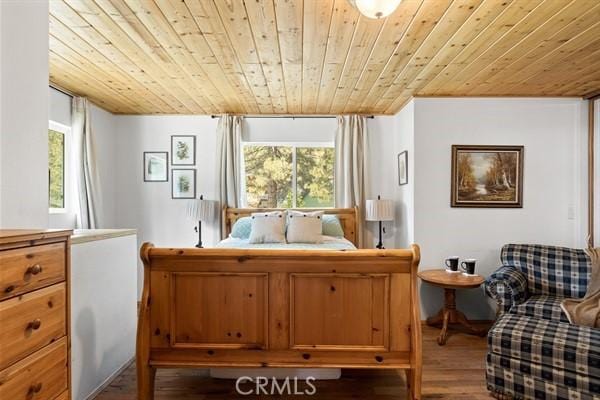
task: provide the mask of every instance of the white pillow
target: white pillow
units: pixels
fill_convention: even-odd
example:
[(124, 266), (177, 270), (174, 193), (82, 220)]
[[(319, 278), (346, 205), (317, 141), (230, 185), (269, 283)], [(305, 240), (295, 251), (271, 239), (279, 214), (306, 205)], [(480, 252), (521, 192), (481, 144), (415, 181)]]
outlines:
[(266, 243), (285, 243), (285, 211), (274, 211), (276, 212), (253, 213), (251, 217), (252, 221), (252, 226), (249, 238), (249, 243), (253, 244)]
[(322, 221), (323, 211), (311, 212), (289, 211), (288, 214), (288, 218), (287, 237), (288, 243), (322, 243)]

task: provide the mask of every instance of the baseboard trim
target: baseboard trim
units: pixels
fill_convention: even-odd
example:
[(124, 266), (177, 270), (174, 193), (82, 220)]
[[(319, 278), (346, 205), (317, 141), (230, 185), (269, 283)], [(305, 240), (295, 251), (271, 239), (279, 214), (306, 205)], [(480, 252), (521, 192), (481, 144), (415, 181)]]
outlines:
[(96, 397), (107, 387), (124, 371), (135, 361), (135, 356), (127, 361), (119, 368), (108, 377), (95, 389), (87, 396), (86, 395), (85, 400), (90, 400)]
[[(475, 320), (469, 319), (469, 323), (470, 322), (474, 324), (483, 324), (481, 325), (488, 324), (492, 324), (496, 321), (494, 320)], [(421, 323), (423, 325), (427, 325), (426, 320), (422, 320)]]

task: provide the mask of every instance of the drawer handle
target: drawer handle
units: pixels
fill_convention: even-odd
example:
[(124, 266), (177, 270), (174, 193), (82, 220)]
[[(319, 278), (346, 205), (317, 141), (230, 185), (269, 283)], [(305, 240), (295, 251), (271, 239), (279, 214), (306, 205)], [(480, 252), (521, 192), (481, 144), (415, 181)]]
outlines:
[(41, 320), (40, 319), (36, 319), (32, 321), (27, 325), (27, 330), (37, 330), (40, 328), (41, 324)]
[(39, 383), (31, 386), (30, 387), (28, 391), (28, 398), (34, 397), (32, 396), (40, 392), (42, 388), (42, 383)]
[(30, 267), (26, 270), (26, 274), (36, 275), (42, 272), (42, 267), (38, 264), (36, 264)]

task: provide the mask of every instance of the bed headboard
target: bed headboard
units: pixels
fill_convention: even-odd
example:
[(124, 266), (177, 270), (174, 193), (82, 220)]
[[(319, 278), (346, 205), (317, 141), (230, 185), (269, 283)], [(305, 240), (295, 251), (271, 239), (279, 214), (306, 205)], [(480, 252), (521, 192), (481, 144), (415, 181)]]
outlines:
[[(315, 209), (308, 209), (298, 209), (298, 211), (308, 211), (306, 212), (321, 210), (326, 214), (335, 215), (339, 219), (343, 229), (345, 238), (350, 241), (358, 248), (358, 235), (359, 213), (357, 208), (337, 208)], [(286, 210), (281, 208), (273, 208), (269, 209), (263, 208), (233, 208), (223, 207), (222, 228), (223, 239), (230, 235), (233, 224), (240, 218), (249, 216), (255, 212), (267, 212), (271, 211)]]

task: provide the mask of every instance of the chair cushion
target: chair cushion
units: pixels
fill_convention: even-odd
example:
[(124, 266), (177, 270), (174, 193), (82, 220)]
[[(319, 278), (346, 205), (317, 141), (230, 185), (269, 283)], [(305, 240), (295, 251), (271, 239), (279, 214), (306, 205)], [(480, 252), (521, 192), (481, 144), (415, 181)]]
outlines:
[(520, 270), (526, 275), (528, 282), (528, 290), (530, 294), (547, 294), (565, 297), (580, 298), (584, 296), (587, 288), (591, 273), (591, 260), (583, 249), (574, 249), (552, 246), (520, 244), (507, 244), (502, 248), (501, 257), (503, 265), (513, 266)]
[(600, 382), (597, 377), (586, 376), (556, 368), (550, 365), (542, 365), (488, 352), (486, 360), (486, 373), (487, 389), (493, 392), (509, 395), (515, 398), (536, 399), (587, 400), (597, 399), (596, 395), (600, 392)]
[(569, 322), (567, 317), (562, 310), (560, 306), (563, 299), (562, 297), (543, 295), (533, 295), (524, 302), (513, 306), (509, 311), (514, 314), (538, 318), (557, 321), (558, 322)]
[(516, 314), (508, 313), (500, 317), (488, 332), (488, 343), (490, 351), (496, 354), (510, 357), (533, 363), (553, 366), (560, 369), (583, 375), (600, 376), (600, 329), (596, 329), (543, 319), (538, 319)]

